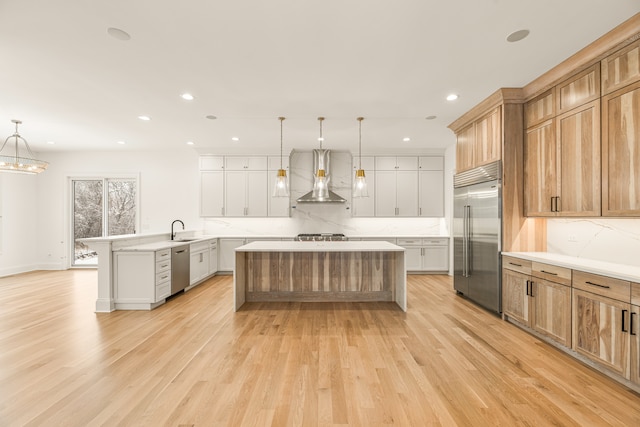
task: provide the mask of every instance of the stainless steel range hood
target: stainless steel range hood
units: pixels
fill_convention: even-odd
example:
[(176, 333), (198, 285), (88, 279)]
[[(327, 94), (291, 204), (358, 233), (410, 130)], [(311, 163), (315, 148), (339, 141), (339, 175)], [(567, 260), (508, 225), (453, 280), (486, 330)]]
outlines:
[[(300, 203), (342, 203), (346, 202), (346, 199), (328, 189), (328, 195), (324, 197), (320, 196), (312, 190), (296, 200)], [(330, 150), (320, 149), (313, 149), (313, 168), (314, 174), (319, 170), (324, 170), (328, 182), (330, 178)]]

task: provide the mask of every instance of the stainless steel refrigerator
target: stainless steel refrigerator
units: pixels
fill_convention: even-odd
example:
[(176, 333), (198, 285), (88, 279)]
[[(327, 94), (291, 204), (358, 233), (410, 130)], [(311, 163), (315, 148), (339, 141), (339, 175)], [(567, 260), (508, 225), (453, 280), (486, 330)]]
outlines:
[(501, 284), (500, 263), (502, 214), (501, 207), (501, 162), (496, 162), (454, 175), (454, 215), (453, 224), (454, 250), (454, 288), (458, 293), (486, 308), (497, 313), (501, 313)]

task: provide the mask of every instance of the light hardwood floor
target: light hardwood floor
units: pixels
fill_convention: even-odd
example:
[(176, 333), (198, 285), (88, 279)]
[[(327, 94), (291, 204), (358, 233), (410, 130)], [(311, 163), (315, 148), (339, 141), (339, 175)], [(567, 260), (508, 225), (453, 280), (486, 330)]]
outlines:
[(249, 303), (236, 313), (232, 311), (231, 276), (216, 277), (150, 312), (93, 313), (97, 273), (88, 269), (56, 272), (37, 272), (0, 279), (0, 426), (91, 426), (98, 425), (163, 426), (432, 426), (547, 426), (640, 426), (640, 396), (512, 325), (455, 295), (448, 276), (408, 276), (408, 312), (404, 313), (393, 303)]

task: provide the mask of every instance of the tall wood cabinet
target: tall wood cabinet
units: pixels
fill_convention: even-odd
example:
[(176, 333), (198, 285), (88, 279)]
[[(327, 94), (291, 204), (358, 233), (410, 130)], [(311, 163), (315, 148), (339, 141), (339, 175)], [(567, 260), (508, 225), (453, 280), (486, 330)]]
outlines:
[(640, 385), (640, 283), (631, 283), (631, 307), (629, 331), (630, 337), (630, 344), (631, 348), (630, 355), (630, 378), (633, 383)]
[(457, 173), (493, 162), (501, 159), (502, 147), (502, 114), (501, 106), (497, 105), (488, 112), (475, 120), (457, 133), (456, 160), (456, 169)]
[(525, 140), (524, 177), (525, 209), (527, 216), (599, 216), (601, 211), (600, 192), (600, 67), (592, 66), (559, 84), (553, 88), (525, 104), (525, 117), (526, 121)]

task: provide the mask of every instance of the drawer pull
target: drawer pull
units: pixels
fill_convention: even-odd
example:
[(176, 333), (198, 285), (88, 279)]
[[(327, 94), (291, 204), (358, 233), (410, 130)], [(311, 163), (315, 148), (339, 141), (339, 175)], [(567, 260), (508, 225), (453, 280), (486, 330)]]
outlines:
[(607, 289), (610, 289), (610, 286), (604, 285), (602, 285), (588, 281), (587, 281), (584, 283), (591, 285)]
[(628, 310), (624, 310), (624, 309), (622, 310), (621, 321), (622, 325), (621, 330), (623, 332), (628, 332), (628, 331), (625, 327), (625, 314), (626, 314)]
[(510, 265), (513, 265), (518, 267), (522, 267), (522, 266), (521, 264), (517, 264), (512, 262), (509, 262)]
[(630, 335), (634, 335), (633, 336), (637, 335), (634, 331), (633, 326), (634, 328), (634, 317), (636, 314), (635, 312), (631, 312), (630, 317)]
[(543, 270), (541, 270), (542, 273), (549, 274), (555, 276), (556, 276), (559, 274), (551, 272), (550, 272)]
[(164, 276), (163, 277), (162, 275), (161, 280), (168, 278), (168, 276), (166, 275)]

